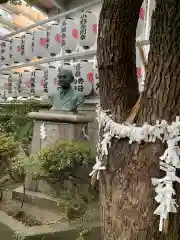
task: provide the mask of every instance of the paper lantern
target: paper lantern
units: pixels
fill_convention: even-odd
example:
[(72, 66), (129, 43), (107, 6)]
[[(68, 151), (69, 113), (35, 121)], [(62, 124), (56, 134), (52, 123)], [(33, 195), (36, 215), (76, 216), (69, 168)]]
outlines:
[(34, 58), (33, 47), (33, 34), (31, 33), (26, 33), (21, 37), (22, 43), (21, 48), (22, 46), (22, 51), (21, 53), (24, 59), (28, 61), (32, 60)]
[(47, 31), (43, 29), (37, 29), (34, 31), (33, 38), (33, 52), (34, 56), (39, 57), (37, 58), (42, 58), (48, 55), (47, 50)]
[(60, 53), (61, 49), (61, 42), (62, 44), (61, 35), (61, 27), (57, 24), (53, 24), (49, 27), (48, 32), (48, 41), (47, 45), (48, 49), (48, 53), (52, 56), (56, 56), (55, 55)]
[(18, 95), (18, 86), (19, 76), (20, 78), (19, 73), (15, 72), (13, 73), (10, 75), (9, 74), (8, 83), (8, 97), (17, 97)]
[(73, 85), (74, 89), (81, 93), (85, 96), (87, 96), (91, 94), (93, 87), (93, 77), (94, 79), (93, 72), (93, 64), (90, 62), (86, 61), (82, 61), (74, 65), (74, 69), (73, 71), (75, 79), (74, 80)]
[(44, 91), (46, 94), (47, 92), (49, 96), (53, 95), (57, 90), (57, 70), (55, 66), (47, 66), (49, 67), (45, 70), (44, 85)]
[(63, 50), (67, 53), (71, 53), (71, 52), (76, 50), (78, 42), (78, 27), (73, 18), (68, 18), (63, 22), (61, 32), (62, 44)]
[(31, 72), (27, 70), (23, 70), (25, 71), (21, 73), (20, 80), (20, 86), (19, 91), (20, 89), (20, 95), (24, 97), (28, 97), (30, 95), (31, 91)]
[(97, 60), (94, 65), (94, 70), (93, 68), (94, 72), (94, 78), (93, 85), (94, 91), (96, 95), (99, 95), (99, 76), (98, 69)]
[(31, 93), (37, 96), (41, 96), (44, 95), (44, 71), (41, 69), (36, 69), (32, 72), (31, 79)]
[(144, 89), (145, 72), (145, 70), (141, 59), (139, 53), (138, 48), (136, 48), (136, 72), (139, 86), (139, 90), (141, 93)]
[(16, 37), (12, 39), (11, 42), (11, 49), (12, 59), (15, 63), (22, 62), (24, 59), (22, 55), (22, 48), (21, 44), (22, 42), (21, 38), (17, 37)]
[(11, 42), (8, 40), (4, 40), (6, 41), (2, 41), (1, 44), (1, 54), (0, 52), (1, 60), (1, 65), (8, 65), (12, 62), (11, 47)]
[(4, 75), (0, 75), (0, 97), (3, 98), (7, 98), (8, 94), (8, 84), (9, 74), (2, 74)]
[(80, 17), (80, 25), (79, 42), (80, 46), (84, 48), (84, 49), (88, 49), (93, 46), (96, 42), (97, 32), (97, 16), (94, 14), (90, 12), (83, 12)]
[(143, 3), (140, 9), (139, 16), (139, 18), (136, 31), (136, 36), (137, 38), (141, 36), (145, 31), (145, 11), (146, 7), (145, 3)]

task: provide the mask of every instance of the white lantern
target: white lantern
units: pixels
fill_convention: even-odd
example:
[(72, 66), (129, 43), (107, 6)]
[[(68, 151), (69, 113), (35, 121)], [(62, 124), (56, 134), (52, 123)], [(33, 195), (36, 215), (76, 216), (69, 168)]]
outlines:
[(73, 83), (74, 89), (81, 93), (85, 96), (87, 96), (91, 94), (93, 87), (93, 64), (90, 62), (86, 61), (82, 61), (74, 65), (73, 74), (74, 72), (74, 78), (75, 78)]
[(53, 95), (57, 90), (57, 70), (55, 66), (48, 66), (48, 67), (45, 72), (45, 76), (44, 80), (45, 78), (44, 85), (44, 91), (46, 94), (47, 92), (49, 96)]
[(11, 42), (12, 47), (11, 50), (12, 58), (15, 63), (22, 62), (24, 60), (22, 54), (22, 48), (21, 44), (22, 42), (21, 38), (17, 37), (16, 37), (12, 39)]
[(138, 48), (136, 48), (136, 71), (139, 87), (139, 92), (143, 92), (144, 88), (145, 72), (145, 70), (141, 59), (140, 56)]
[(48, 54), (49, 52), (51, 56), (55, 56), (55, 55), (60, 53), (61, 49), (61, 42), (62, 44), (61, 35), (61, 27), (56, 24), (52, 24), (49, 29), (48, 32)]
[(44, 71), (41, 69), (35, 69), (32, 74), (31, 83), (31, 93), (35, 94), (36, 96), (40, 96), (44, 95)]
[(11, 47), (11, 41), (7, 40), (3, 41), (1, 43), (1, 54), (0, 52), (1, 60), (1, 65), (8, 65), (12, 62)]
[(12, 73), (10, 76), (9, 74), (8, 83), (8, 97), (16, 97), (18, 96), (18, 92), (19, 78), (19, 73), (16, 72)]
[(33, 47), (33, 34), (31, 33), (26, 33), (22, 36), (21, 41), (22, 39), (22, 55), (25, 60), (29, 61), (33, 59), (34, 58)]
[(4, 75), (0, 75), (0, 97), (3, 98), (7, 98), (8, 92), (8, 84), (9, 74), (2, 74)]
[(79, 42), (80, 46), (84, 48), (84, 49), (88, 49), (93, 46), (96, 42), (97, 32), (97, 16), (94, 14), (90, 12), (83, 12), (80, 17), (80, 25)]
[(78, 42), (78, 27), (73, 18), (68, 18), (63, 22), (61, 31), (62, 45), (64, 51), (68, 53), (72, 53), (71, 52), (76, 50)]
[(33, 38), (33, 52), (34, 56), (39, 57), (37, 58), (42, 58), (48, 55), (47, 50), (47, 31), (43, 29), (37, 29), (34, 31)]
[(31, 72), (27, 70), (23, 70), (25, 71), (21, 73), (20, 82), (20, 95), (24, 97), (28, 97), (30, 95), (31, 91)]
[(94, 65), (94, 70), (93, 68), (94, 72), (94, 78), (93, 85), (94, 91), (96, 95), (99, 95), (99, 76), (98, 69), (97, 60)]
[(146, 7), (145, 2), (144, 2), (141, 7), (140, 10), (139, 14), (139, 18), (136, 31), (136, 36), (137, 38), (141, 36), (145, 31), (145, 9)]

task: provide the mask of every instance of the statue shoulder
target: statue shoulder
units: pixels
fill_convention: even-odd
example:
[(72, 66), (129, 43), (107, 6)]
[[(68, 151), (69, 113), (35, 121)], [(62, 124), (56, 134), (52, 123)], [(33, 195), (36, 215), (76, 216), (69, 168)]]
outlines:
[(77, 92), (76, 93), (76, 100), (78, 105), (84, 102), (85, 100), (85, 99), (84, 95), (80, 94)]

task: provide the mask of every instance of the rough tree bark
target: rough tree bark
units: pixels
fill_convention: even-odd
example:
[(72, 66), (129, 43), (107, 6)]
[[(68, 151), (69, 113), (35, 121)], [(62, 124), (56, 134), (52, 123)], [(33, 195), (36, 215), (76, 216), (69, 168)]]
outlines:
[[(159, 165), (159, 156), (161, 156), (165, 147), (161, 142), (142, 144), (134, 144), (130, 146), (127, 139), (118, 141), (113, 138), (112, 147), (109, 151), (109, 156), (107, 160), (108, 170), (101, 173), (100, 184), (101, 213), (102, 225), (102, 240), (178, 240), (180, 231), (180, 213), (170, 215), (168, 230), (167, 234), (158, 232), (159, 217), (153, 215), (156, 205), (154, 199), (154, 188), (151, 183), (151, 178), (160, 176)], [(115, 116), (117, 122), (122, 122), (127, 119), (130, 110), (136, 102), (138, 95), (138, 89), (136, 76), (135, 55), (135, 33), (138, 17), (138, 12), (143, 1), (139, 0), (104, 0), (99, 23), (98, 54), (98, 59), (100, 83), (100, 95), (101, 105), (105, 110), (109, 109)], [(180, 98), (180, 83), (179, 79), (180, 75), (180, 48), (179, 39), (180, 5), (179, 1), (173, 0), (157, 0), (156, 10), (153, 14), (150, 38), (151, 45), (149, 57), (145, 89), (141, 100), (139, 113), (136, 120), (137, 124), (142, 124), (146, 121), (152, 124), (158, 119), (164, 119), (170, 122), (179, 114)], [(180, 204), (180, 190), (177, 186), (178, 194), (178, 203)]]

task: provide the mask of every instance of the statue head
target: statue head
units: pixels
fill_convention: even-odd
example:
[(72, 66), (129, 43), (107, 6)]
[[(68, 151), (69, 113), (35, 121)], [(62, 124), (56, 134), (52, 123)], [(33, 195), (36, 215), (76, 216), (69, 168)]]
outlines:
[(71, 84), (74, 80), (74, 77), (72, 71), (69, 69), (63, 69), (60, 73), (59, 71), (58, 77), (57, 75), (58, 81), (59, 86), (65, 89), (69, 88)]

